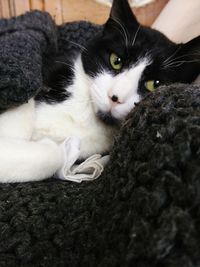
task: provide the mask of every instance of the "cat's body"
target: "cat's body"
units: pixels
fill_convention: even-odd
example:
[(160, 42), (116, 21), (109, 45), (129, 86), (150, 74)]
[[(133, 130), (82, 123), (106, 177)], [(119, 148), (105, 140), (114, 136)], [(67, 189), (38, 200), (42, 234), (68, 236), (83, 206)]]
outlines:
[[(55, 77), (46, 82), (50, 88), (49, 91), (41, 91), (36, 97), (20, 107), (7, 111), (0, 116), (0, 182), (8, 182), (40, 180), (50, 177), (63, 166), (65, 158), (65, 148), (62, 144), (68, 138), (75, 137), (80, 140), (80, 158), (86, 158), (91, 155), (97, 153), (103, 154), (109, 151), (112, 143), (113, 137), (119, 124), (131, 110), (137, 102), (145, 96), (149, 91), (153, 91), (157, 85), (175, 82), (190, 82), (194, 80), (199, 72), (199, 59), (197, 53), (200, 46), (199, 37), (184, 45), (177, 45), (171, 42), (159, 32), (139, 25), (125, 0), (115, 0), (112, 8), (110, 17), (104, 27), (102, 33), (97, 36), (70, 62), (60, 61), (62, 70), (52, 73)], [(58, 81), (64, 75), (65, 85), (58, 87)]]
[(27, 140), (37, 141), (48, 138), (60, 144), (66, 139), (73, 137), (77, 137), (80, 141), (81, 158), (86, 158), (91, 155), (97, 153), (108, 153), (112, 142), (112, 138), (116, 127), (108, 125), (99, 120), (93, 110), (93, 104), (90, 96), (89, 89), (91, 86), (90, 82), (85, 77), (80, 57), (79, 56), (75, 62), (75, 75), (73, 84), (67, 87), (68, 92), (71, 92), (72, 96), (60, 102), (55, 103), (41, 102), (30, 99), (29, 102), (19, 107), (5, 113), (0, 116), (0, 136), (3, 137), (17, 138)]
[(58, 143), (62, 143), (66, 139), (74, 136), (81, 140), (80, 144), (81, 158), (86, 158), (96, 153), (108, 153), (111, 145), (115, 127), (106, 124), (99, 120), (93, 109), (93, 103), (90, 94), (91, 83), (85, 74), (83, 68), (80, 56), (74, 61), (74, 69), (75, 73), (73, 79), (73, 83), (67, 89), (71, 94), (71, 96), (67, 97), (64, 101), (57, 103), (36, 102), (36, 108), (35, 112), (36, 114), (33, 132), (32, 139), (36, 141), (46, 137), (52, 139)]

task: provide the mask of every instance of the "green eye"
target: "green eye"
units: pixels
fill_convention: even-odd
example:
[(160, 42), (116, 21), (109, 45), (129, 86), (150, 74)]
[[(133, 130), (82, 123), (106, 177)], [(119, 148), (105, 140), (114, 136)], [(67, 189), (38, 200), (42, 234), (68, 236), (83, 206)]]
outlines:
[(156, 88), (159, 86), (160, 82), (159, 80), (150, 80), (145, 82), (145, 86), (148, 91), (153, 92), (155, 89)]
[(111, 65), (114, 70), (120, 70), (122, 67), (122, 61), (120, 57), (114, 53), (111, 53), (110, 58), (110, 63)]

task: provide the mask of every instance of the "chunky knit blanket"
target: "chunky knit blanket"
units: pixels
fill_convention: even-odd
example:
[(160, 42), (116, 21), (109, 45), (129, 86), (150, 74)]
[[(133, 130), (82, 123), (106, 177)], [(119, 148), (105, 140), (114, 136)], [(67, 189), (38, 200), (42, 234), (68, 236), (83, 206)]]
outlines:
[[(123, 125), (116, 139), (112, 150), (110, 163), (100, 178), (92, 182), (79, 184), (51, 179), (41, 182), (17, 184), (0, 184), (0, 266), (13, 267), (20, 266), (35, 267), (39, 266), (48, 267), (95, 267), (126, 267), (130, 266), (139, 267), (185, 267), (200, 266), (200, 91), (198, 87), (191, 85), (175, 85), (161, 88), (147, 97), (136, 106)], [(45, 57), (49, 57), (56, 53), (62, 55), (72, 55), (77, 47), (74, 42), (84, 45), (101, 27), (84, 22), (70, 23), (57, 27), (47, 13), (33, 12), (20, 17), (0, 21), (0, 107), (2, 112), (8, 108), (23, 103), (36, 94), (42, 87), (42, 64)]]

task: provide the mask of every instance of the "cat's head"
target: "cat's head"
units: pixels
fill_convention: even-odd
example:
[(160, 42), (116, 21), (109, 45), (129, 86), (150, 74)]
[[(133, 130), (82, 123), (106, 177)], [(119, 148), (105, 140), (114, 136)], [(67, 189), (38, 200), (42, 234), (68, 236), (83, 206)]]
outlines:
[(132, 12), (127, 0), (114, 0), (111, 10), (110, 16), (104, 27), (102, 34), (97, 37), (88, 44), (87, 49), (82, 54), (83, 67), (91, 82), (91, 95), (95, 111), (102, 120), (107, 123), (112, 123), (124, 119), (138, 101), (161, 85), (177, 82), (188, 83), (192, 82), (198, 74), (200, 69), (200, 36), (185, 44), (175, 44), (159, 32), (150, 28), (140, 25)]

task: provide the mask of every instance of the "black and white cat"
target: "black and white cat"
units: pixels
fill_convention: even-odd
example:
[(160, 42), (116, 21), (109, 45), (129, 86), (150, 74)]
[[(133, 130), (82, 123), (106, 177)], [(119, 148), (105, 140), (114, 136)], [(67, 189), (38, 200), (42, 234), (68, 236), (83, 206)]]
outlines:
[[(74, 61), (63, 65), (64, 71), (69, 74), (66, 78), (65, 86), (55, 86), (49, 82), (52, 86), (49, 92), (41, 92), (27, 103), (18, 107), (7, 111), (0, 115), (0, 182), (18, 182), (42, 180), (51, 176), (62, 167), (65, 159), (65, 147), (62, 142), (69, 138), (76, 138), (79, 142), (79, 146), (75, 145), (74, 149), (80, 149), (80, 157), (85, 158), (96, 153), (104, 154), (110, 150), (113, 138), (119, 122), (123, 121), (134, 105), (150, 92), (160, 85), (178, 82), (189, 83), (193, 81), (199, 73), (200, 59), (199, 61), (200, 37), (196, 38), (186, 44), (174, 44), (158, 31), (140, 25), (133, 14), (127, 0), (114, 0), (109, 19), (104, 26), (102, 33), (97, 35), (77, 56)], [(51, 80), (59, 79), (59, 72), (51, 73)]]

